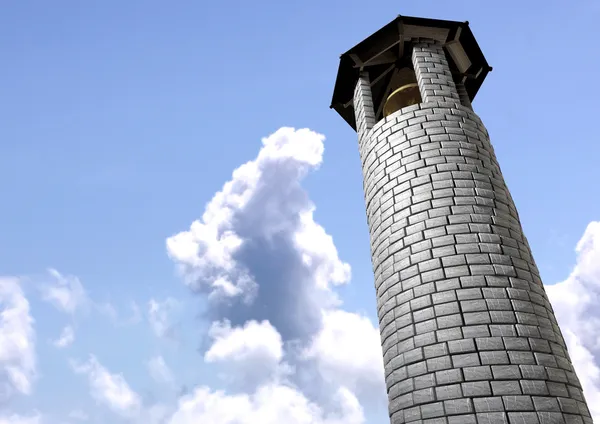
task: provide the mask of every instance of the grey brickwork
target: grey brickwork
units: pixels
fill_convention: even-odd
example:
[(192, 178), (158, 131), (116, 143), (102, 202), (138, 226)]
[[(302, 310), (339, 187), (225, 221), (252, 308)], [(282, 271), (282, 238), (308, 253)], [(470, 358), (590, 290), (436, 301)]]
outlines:
[(359, 73), (359, 78), (355, 88), (353, 104), (356, 115), (357, 125), (357, 131), (360, 141), (366, 136), (375, 123), (375, 114), (370, 87), (370, 82), (368, 73), (363, 71)]
[(413, 51), (413, 62), (424, 103), (404, 108), (375, 124), (368, 77), (363, 73), (356, 87), (354, 101), (373, 263), (391, 423), (464, 424), (575, 424), (592, 423), (582, 391), (520, 223), (518, 214), (504, 180), (486, 129), (469, 105), (463, 106), (441, 46), (420, 40)]
[(456, 88), (460, 99), (460, 103), (464, 106), (469, 107), (467, 108), (472, 109), (472, 105), (468, 94), (464, 85), (464, 84), (460, 82), (456, 84)]
[(460, 101), (450, 69), (446, 59), (443, 47), (437, 42), (426, 40), (420, 40), (414, 44), (413, 48), (412, 59), (415, 73), (418, 81), (422, 99), (426, 103), (435, 101), (450, 102), (458, 102)]

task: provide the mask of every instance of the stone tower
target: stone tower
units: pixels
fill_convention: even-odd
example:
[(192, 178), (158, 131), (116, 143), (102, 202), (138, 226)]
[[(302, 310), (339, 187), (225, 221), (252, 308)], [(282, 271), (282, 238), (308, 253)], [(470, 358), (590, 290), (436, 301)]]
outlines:
[(582, 391), (520, 223), (518, 213), (506, 185), (484, 125), (470, 104), (490, 69), (467, 23), (400, 16), (342, 55), (331, 106), (358, 132), (375, 286), (391, 423), (466, 424), (569, 424), (592, 423)]

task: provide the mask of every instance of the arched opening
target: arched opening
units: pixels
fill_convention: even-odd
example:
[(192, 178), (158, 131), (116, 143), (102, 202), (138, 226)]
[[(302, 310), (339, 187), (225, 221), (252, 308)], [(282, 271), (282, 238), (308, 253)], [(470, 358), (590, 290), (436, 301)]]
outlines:
[(422, 102), (420, 90), (417, 82), (415, 73), (411, 68), (405, 67), (396, 71), (392, 77), (386, 91), (387, 95), (383, 100), (382, 119), (405, 107), (420, 103)]
[(383, 117), (386, 117), (404, 107), (416, 104), (421, 103), (421, 94), (417, 83), (408, 83), (394, 90), (387, 98), (383, 108)]

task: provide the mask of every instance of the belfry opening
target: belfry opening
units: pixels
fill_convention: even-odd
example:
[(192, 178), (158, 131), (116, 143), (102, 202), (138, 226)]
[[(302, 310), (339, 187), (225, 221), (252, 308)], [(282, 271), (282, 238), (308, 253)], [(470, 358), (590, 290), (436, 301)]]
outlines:
[(387, 91), (389, 93), (384, 100), (382, 113), (384, 118), (405, 107), (423, 102), (421, 96), (415, 73), (411, 68), (406, 67), (397, 71), (393, 76), (389, 84)]

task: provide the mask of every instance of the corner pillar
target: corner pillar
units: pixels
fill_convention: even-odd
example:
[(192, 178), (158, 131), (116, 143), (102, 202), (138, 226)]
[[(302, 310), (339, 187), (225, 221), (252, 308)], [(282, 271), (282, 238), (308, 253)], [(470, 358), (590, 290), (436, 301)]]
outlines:
[(369, 76), (366, 71), (361, 71), (354, 92), (353, 101), (357, 132), (359, 137), (359, 144), (364, 139), (374, 125), (376, 121), (370, 82)]
[(453, 79), (443, 47), (438, 41), (424, 39), (418, 41), (413, 45), (412, 60), (423, 103), (436, 102), (461, 103), (459, 93)]

